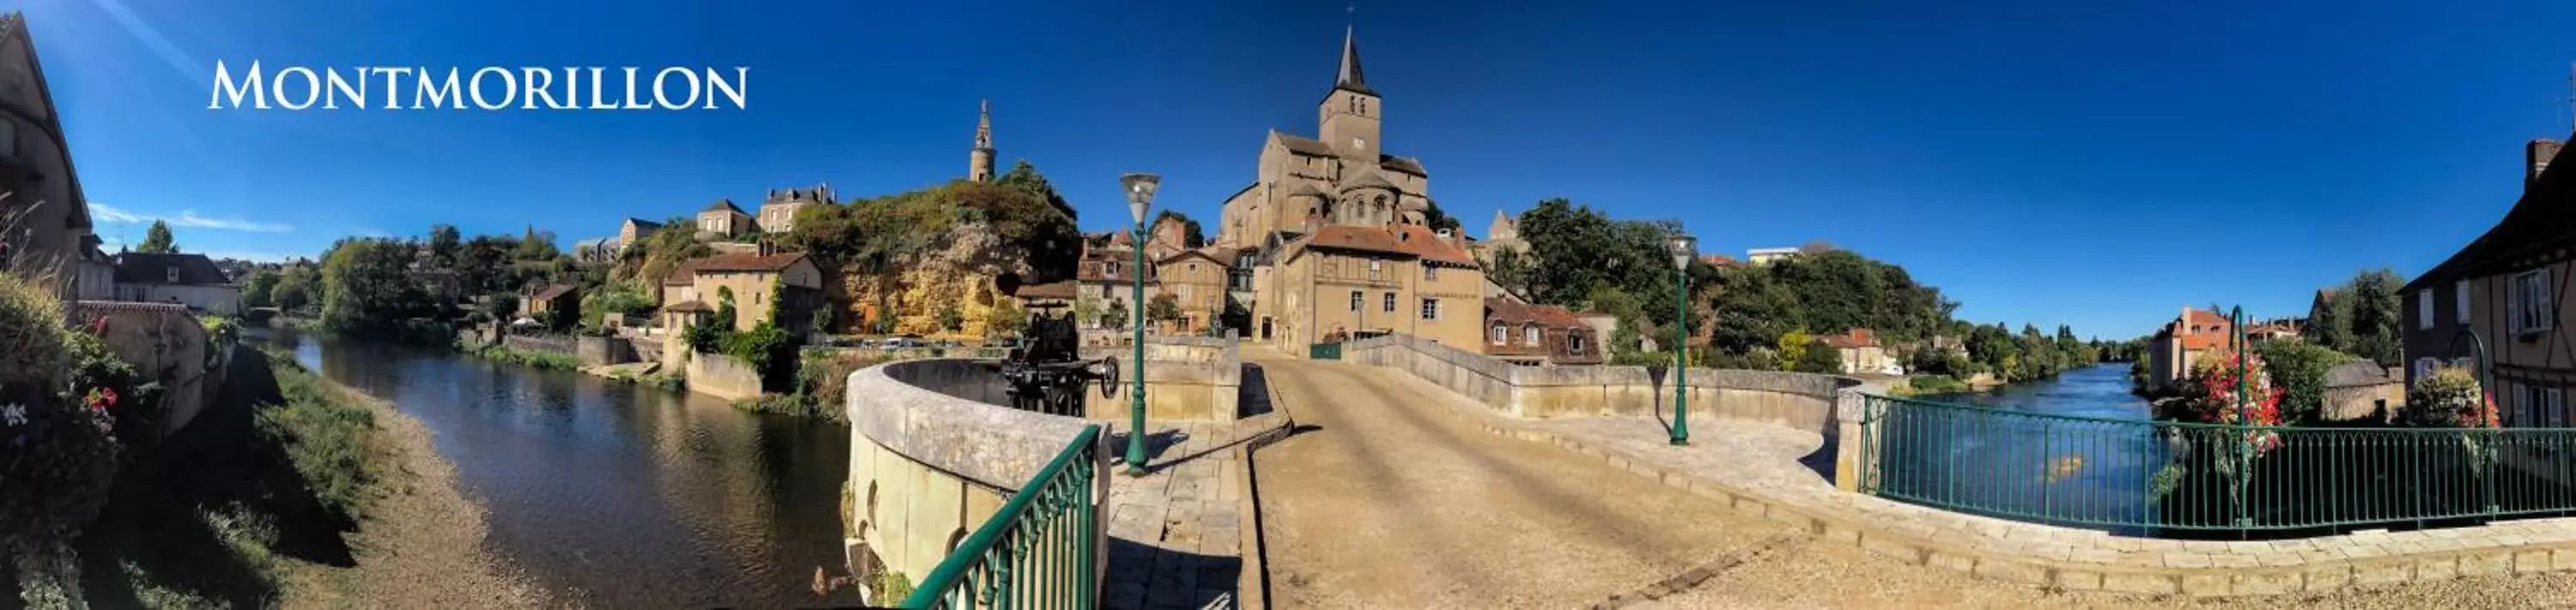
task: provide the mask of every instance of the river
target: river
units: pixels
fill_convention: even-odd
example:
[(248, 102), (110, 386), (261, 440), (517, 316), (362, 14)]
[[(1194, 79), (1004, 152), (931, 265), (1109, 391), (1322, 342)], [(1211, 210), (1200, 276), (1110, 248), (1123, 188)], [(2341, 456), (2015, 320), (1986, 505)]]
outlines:
[(2171, 451), (2150, 426), (2108, 420), (2147, 421), (2153, 419), (2148, 402), (2129, 393), (2128, 365), (2108, 364), (2065, 371), (2055, 378), (1979, 392), (1921, 397), (1922, 401), (2000, 409), (2017, 414), (1988, 414), (1931, 404), (1899, 403), (1878, 428), (1885, 435), (1881, 495), (1948, 508), (1974, 507), (2009, 518), (2109, 527), (2149, 518), (2149, 479), (2170, 460)]
[(492, 545), (562, 600), (605, 608), (777, 607), (857, 604), (854, 593), (819, 599), (810, 590), (816, 567), (843, 573), (837, 505), (846, 473), (848, 428), (829, 422), (743, 412), (713, 398), (597, 379), (582, 374), (492, 363), (444, 350), (337, 341), (280, 332), (268, 339), (329, 379), (391, 401), (434, 431), (436, 448), (456, 469), (466, 493), (488, 507)]

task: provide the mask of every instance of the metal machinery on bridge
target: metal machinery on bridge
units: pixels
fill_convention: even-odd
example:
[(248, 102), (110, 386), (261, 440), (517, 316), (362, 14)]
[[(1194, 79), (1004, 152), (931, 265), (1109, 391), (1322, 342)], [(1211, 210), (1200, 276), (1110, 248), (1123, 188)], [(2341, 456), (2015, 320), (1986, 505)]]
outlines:
[(996, 366), (1007, 385), (1013, 408), (1056, 415), (1083, 417), (1081, 394), (1086, 384), (1097, 383), (1104, 398), (1116, 397), (1119, 376), (1117, 361), (1106, 357), (1090, 361), (1080, 359), (1077, 326), (1069, 311), (1052, 315), (1048, 312), (1069, 308), (1062, 304), (1033, 304), (1029, 323), (1017, 343)]

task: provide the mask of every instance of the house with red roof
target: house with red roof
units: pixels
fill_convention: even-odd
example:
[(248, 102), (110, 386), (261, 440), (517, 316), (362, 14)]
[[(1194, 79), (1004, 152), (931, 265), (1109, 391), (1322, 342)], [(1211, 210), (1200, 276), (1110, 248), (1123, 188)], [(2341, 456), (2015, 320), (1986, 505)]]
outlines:
[(2185, 306), (2176, 319), (2162, 326), (2150, 339), (2147, 352), (2149, 373), (2148, 382), (2159, 390), (2171, 389), (2190, 372), (2192, 363), (2201, 353), (2228, 348), (2233, 330), (2233, 321), (2219, 312)]

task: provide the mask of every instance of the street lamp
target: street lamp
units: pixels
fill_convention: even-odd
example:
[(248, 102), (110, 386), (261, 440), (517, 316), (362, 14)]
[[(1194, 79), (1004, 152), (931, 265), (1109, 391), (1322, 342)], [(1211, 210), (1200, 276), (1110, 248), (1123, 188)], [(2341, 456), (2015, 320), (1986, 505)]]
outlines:
[(1125, 459), (1128, 465), (1128, 474), (1138, 476), (1147, 474), (1144, 464), (1147, 458), (1144, 441), (1146, 400), (1144, 375), (1145, 358), (1143, 277), (1146, 269), (1145, 250), (1146, 236), (1145, 219), (1159, 184), (1158, 176), (1148, 173), (1127, 173), (1120, 178), (1127, 195), (1128, 209), (1135, 224), (1136, 271), (1134, 275), (1133, 302), (1139, 306), (1136, 315), (1132, 316), (1134, 327), (1134, 385), (1132, 389), (1131, 426)]
[(1688, 265), (1695, 256), (1695, 237), (1676, 231), (1669, 239), (1670, 252), (1677, 272), (1677, 311), (1674, 349), (1675, 357), (1674, 377), (1675, 397), (1674, 421), (1671, 427), (1670, 445), (1688, 445), (1686, 372), (1687, 367), (1688, 309)]

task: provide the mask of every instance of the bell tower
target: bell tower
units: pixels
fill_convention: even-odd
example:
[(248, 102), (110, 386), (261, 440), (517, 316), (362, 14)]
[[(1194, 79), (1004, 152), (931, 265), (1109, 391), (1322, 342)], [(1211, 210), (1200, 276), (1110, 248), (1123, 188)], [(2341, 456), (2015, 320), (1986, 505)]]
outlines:
[(1320, 122), (1318, 133), (1322, 140), (1345, 158), (1366, 161), (1360, 168), (1373, 168), (1381, 150), (1381, 112), (1379, 95), (1365, 83), (1360, 57), (1356, 49), (1354, 28), (1347, 28), (1336, 81), (1318, 109)]
[(970, 155), (970, 172), (969, 179), (974, 182), (985, 183), (990, 182), (995, 178), (994, 166), (995, 150), (993, 146), (989, 112), (989, 100), (984, 100), (979, 107), (979, 121)]

